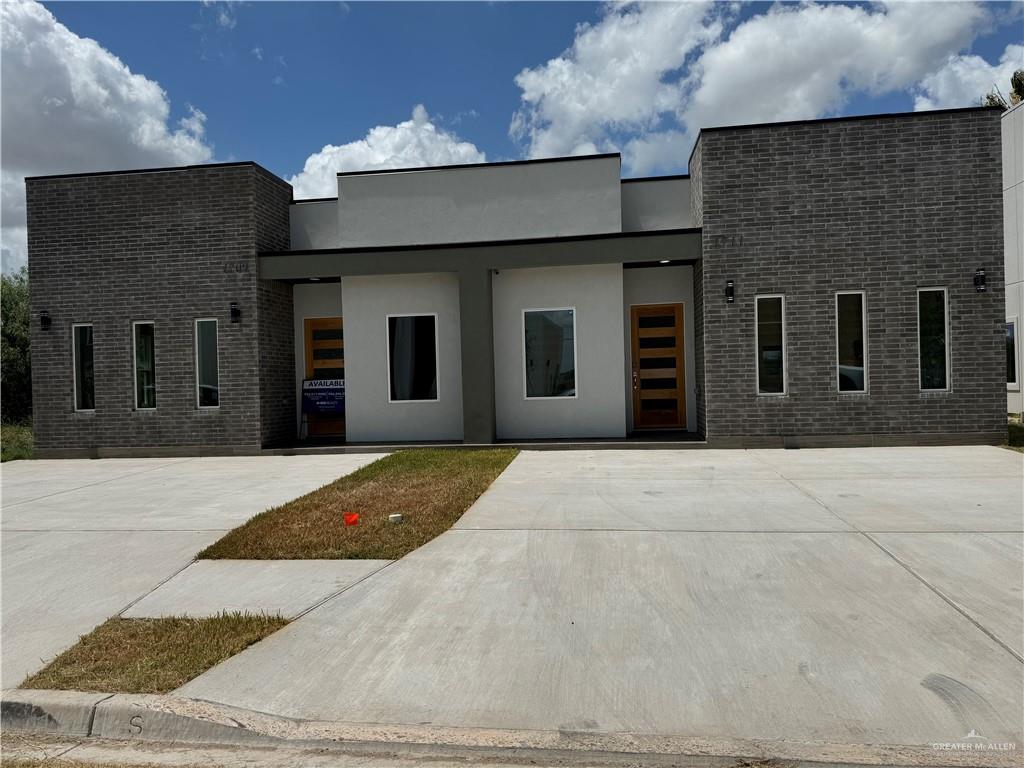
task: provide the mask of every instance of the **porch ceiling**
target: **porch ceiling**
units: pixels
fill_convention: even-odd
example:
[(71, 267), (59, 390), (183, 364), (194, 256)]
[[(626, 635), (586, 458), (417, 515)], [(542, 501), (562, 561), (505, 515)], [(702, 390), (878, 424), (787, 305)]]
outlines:
[(503, 269), (590, 264), (656, 262), (667, 258), (676, 263), (699, 260), (701, 256), (701, 229), (691, 228), (658, 231), (619, 233), (601, 235), (436, 245), (267, 252), (259, 254), (259, 274), (262, 279), (297, 280), (320, 277), (437, 272), (458, 272), (481, 269)]

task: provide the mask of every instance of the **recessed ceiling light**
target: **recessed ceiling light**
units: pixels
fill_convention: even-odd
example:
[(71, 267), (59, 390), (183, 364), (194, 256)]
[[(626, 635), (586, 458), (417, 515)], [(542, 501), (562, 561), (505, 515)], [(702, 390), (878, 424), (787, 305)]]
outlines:
[(320, 280), (320, 278), (316, 277), (312, 277), (308, 279), (312, 282), (319, 282)]
[(660, 264), (669, 264), (671, 260), (665, 259), (659, 261)]

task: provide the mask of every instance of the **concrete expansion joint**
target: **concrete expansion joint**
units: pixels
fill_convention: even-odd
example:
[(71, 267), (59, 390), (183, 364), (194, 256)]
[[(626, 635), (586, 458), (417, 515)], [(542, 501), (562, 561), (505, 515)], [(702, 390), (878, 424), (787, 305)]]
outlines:
[(170, 695), (107, 694), (72, 691), (13, 689), (2, 693), (0, 725), (6, 731), (80, 740), (71, 749), (90, 743), (115, 742), (155, 748), (161, 745), (205, 749), (226, 747), (307, 750), (376, 759), (392, 758), (445, 759), (482, 763), (520, 761), (528, 764), (607, 766), (673, 765), (678, 766), (732, 766), (764, 761), (784, 761), (795, 766), (979, 766), (1003, 768), (1019, 765), (1020, 752), (938, 752), (928, 745), (843, 744), (826, 742), (716, 738), (584, 730), (534, 730), (300, 720)]
[[(804, 488), (796, 481), (779, 471), (778, 476), (794, 487), (798, 491), (816, 503), (842, 523), (848, 526), (852, 532), (860, 535), (924, 586), (1019, 662), (1024, 663), (1024, 656), (992, 631), (983, 625), (963, 607), (885, 546), (869, 531), (863, 529), (843, 517), (815, 494)], [(756, 459), (767, 465), (764, 459), (755, 455)]]

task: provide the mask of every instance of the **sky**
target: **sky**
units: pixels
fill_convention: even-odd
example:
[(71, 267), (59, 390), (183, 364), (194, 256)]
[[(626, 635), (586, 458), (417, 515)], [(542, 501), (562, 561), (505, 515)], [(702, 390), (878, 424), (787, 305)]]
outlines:
[(252, 159), (292, 183), (296, 198), (334, 196), (337, 171), (517, 159), (619, 151), (625, 177), (682, 172), (701, 126), (971, 106), (996, 84), (1006, 93), (1012, 71), (1024, 67), (1024, 3), (920, 2), (840, 3), (336, 2), (47, 2), (0, 0), (0, 145), (2, 266), (6, 273), (26, 263), (24, 176)]

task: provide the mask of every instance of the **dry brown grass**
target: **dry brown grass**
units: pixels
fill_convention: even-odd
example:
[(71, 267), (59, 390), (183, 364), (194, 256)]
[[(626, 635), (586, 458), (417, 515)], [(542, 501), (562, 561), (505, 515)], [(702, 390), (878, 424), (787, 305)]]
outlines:
[(280, 617), (234, 613), (225, 613), (218, 616), (205, 618), (111, 619), (80, 638), (79, 642), (22, 683), (22, 688), (74, 690), (119, 693), (165, 693), (175, 689), (217, 664), (236, 654), (285, 625), (288, 621)]
[[(394, 453), (313, 492), (254, 517), (200, 553), (198, 558), (217, 559), (398, 559), (449, 529), (516, 456), (515, 449), (464, 450), (460, 449), (416, 449)], [(345, 527), (341, 517), (346, 512), (360, 513), (359, 525)], [(405, 519), (399, 525), (388, 522), (388, 514), (401, 513)]]

